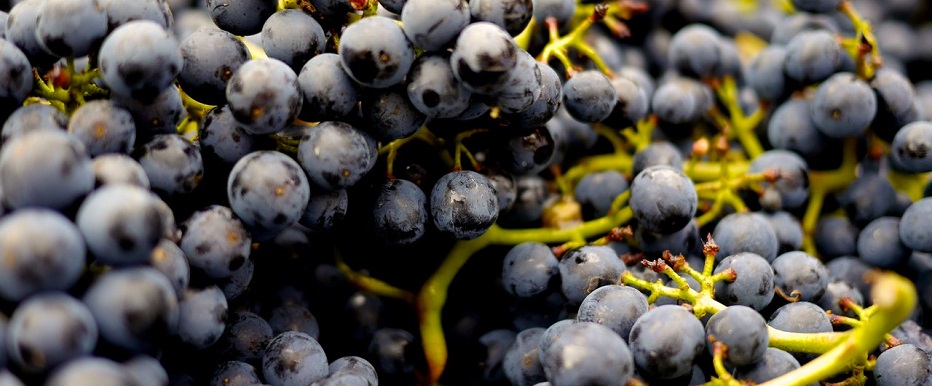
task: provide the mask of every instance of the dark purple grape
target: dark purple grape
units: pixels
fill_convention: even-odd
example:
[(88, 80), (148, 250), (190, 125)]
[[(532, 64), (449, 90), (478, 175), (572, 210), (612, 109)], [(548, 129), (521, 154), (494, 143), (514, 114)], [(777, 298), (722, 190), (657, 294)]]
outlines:
[(639, 372), (658, 379), (672, 379), (688, 374), (706, 346), (706, 337), (702, 322), (686, 309), (676, 305), (662, 305), (647, 312), (638, 319), (632, 328), (628, 341)]
[(35, 34), (38, 44), (49, 53), (58, 57), (78, 58), (86, 55), (96, 48), (108, 33), (108, 16), (99, 0), (48, 0), (43, 2), (39, 10)]
[(96, 345), (98, 336), (98, 327), (91, 313), (83, 303), (64, 293), (56, 292), (48, 292), (31, 297), (20, 304), (11, 316), (8, 327), (9, 340), (7, 346), (11, 362), (31, 372), (44, 372), (72, 359), (90, 354)]
[(549, 288), (552, 281), (559, 271), (559, 263), (550, 248), (544, 244), (535, 242), (525, 242), (512, 247), (504, 257), (502, 272), (502, 282), (505, 290), (514, 296), (521, 298), (532, 297), (543, 293)]
[(152, 103), (163, 91), (171, 86), (174, 79), (181, 71), (184, 64), (179, 43), (172, 33), (157, 23), (146, 20), (137, 20), (122, 25), (108, 35), (101, 46), (98, 61), (102, 79), (113, 93), (125, 98), (132, 98), (144, 103)]
[(736, 270), (736, 278), (734, 282), (721, 281), (715, 284), (715, 298), (727, 305), (742, 305), (761, 310), (770, 303), (774, 295), (774, 270), (766, 259), (756, 254), (745, 252), (729, 256), (720, 261), (713, 271), (717, 274), (729, 268)]
[(202, 103), (218, 105), (226, 103), (225, 92), (228, 82), (238, 68), (250, 59), (249, 52), (245, 44), (234, 35), (226, 31), (216, 28), (201, 28), (190, 34), (181, 41), (180, 49), (184, 62), (183, 68), (177, 77), (178, 82), (182, 89), (192, 98)]
[(710, 342), (707, 346), (711, 354), (713, 350), (713, 340), (725, 344), (728, 349), (725, 363), (734, 367), (751, 365), (763, 359), (768, 346), (769, 336), (766, 320), (755, 310), (749, 307), (738, 305), (733, 305), (712, 315), (706, 324), (705, 330)]
[(342, 60), (343, 67), (354, 80), (364, 86), (375, 88), (385, 88), (401, 83), (414, 61), (415, 55), (413, 46), (406, 36), (402, 28), (391, 19), (379, 16), (365, 18), (348, 26), (341, 36), (339, 53)]
[(454, 75), (466, 88), (476, 93), (487, 95), (493, 95), (504, 88), (515, 74), (511, 71), (516, 67), (519, 57), (519, 48), (508, 33), (500, 26), (487, 22), (475, 22), (464, 28), (457, 39), (451, 55), (451, 62)]
[(266, 20), (277, 10), (278, 4), (278, 0), (240, 0), (233, 2), (222, 0), (207, 0), (205, 5), (209, 13), (211, 18), (218, 27), (235, 35), (252, 35), (260, 32)]
[(88, 153), (92, 157), (106, 153), (118, 153), (129, 154), (133, 147), (136, 139), (136, 127), (132, 115), (126, 110), (116, 106), (111, 100), (94, 100), (86, 103), (75, 110), (68, 122), (67, 126), (70, 133), (83, 142)]
[(0, 183), (3, 193), (5, 205), (11, 208), (19, 208), (36, 206), (57, 209), (64, 209), (76, 203), (93, 188), (94, 180), (90, 159), (82, 142), (72, 135), (62, 131), (51, 131), (41, 130), (13, 138), (0, 149)]
[(636, 176), (631, 184), (631, 197), (628, 203), (640, 225), (652, 232), (667, 234), (675, 232), (685, 227), (694, 216), (697, 206), (697, 195), (692, 181), (681, 171), (672, 167), (660, 165), (647, 168)]
[(424, 235), (429, 220), (427, 198), (423, 191), (416, 185), (409, 181), (401, 179), (392, 179), (385, 182), (381, 187), (372, 209), (373, 222), (372, 226), (378, 239), (389, 245), (404, 245), (414, 243)]
[(436, 228), (442, 232), (458, 239), (473, 239), (482, 235), (491, 227), (498, 217), (499, 209), (497, 197), (493, 188), (487, 177), (473, 171), (464, 170), (447, 173), (436, 182), (430, 194), (430, 215)]
[(366, 133), (347, 123), (336, 121), (327, 121), (307, 130), (306, 135), (301, 139), (298, 149), (297, 159), (306, 174), (311, 185), (326, 191), (332, 191), (347, 188), (353, 186), (374, 167), (377, 155), (375, 141)]
[(469, 3), (469, 10), (473, 20), (490, 22), (500, 26), (513, 36), (516, 36), (524, 30), (533, 16), (533, 4), (532, 0), (471, 0)]
[(268, 240), (299, 220), (307, 205), (310, 195), (310, 188), (307, 177), (297, 162), (281, 153), (272, 151), (256, 151), (243, 157), (232, 167), (227, 184), (227, 193), (231, 209), (250, 231), (254, 241)]
[(310, 59), (301, 69), (298, 75), (298, 80), (304, 99), (300, 116), (311, 121), (327, 121), (341, 118), (349, 114), (357, 102), (358, 96), (357, 85), (342, 67), (340, 56), (333, 53), (323, 53)]
[(264, 23), (261, 34), (262, 40), (262, 48), (269, 57), (277, 59), (290, 66), (296, 73), (311, 59), (324, 51), (327, 39), (323, 29), (315, 19), (300, 9), (285, 9), (271, 15)]
[(303, 100), (296, 74), (287, 64), (275, 59), (248, 60), (234, 72), (226, 86), (226, 100), (235, 119), (251, 134), (271, 134), (281, 131), (297, 117), (302, 108)]
[(408, 39), (417, 46), (428, 51), (437, 51), (447, 46), (470, 22), (470, 5), (464, 0), (407, 0), (400, 14), (404, 32)]
[(3, 217), (0, 221), (0, 241), (4, 246), (0, 251), (0, 261), (4, 261), (4, 269), (0, 270), (0, 297), (12, 301), (19, 301), (35, 293), (51, 290), (68, 290), (77, 282), (85, 266), (85, 242), (77, 228), (69, 219), (54, 211), (37, 208), (27, 208), (15, 211)]

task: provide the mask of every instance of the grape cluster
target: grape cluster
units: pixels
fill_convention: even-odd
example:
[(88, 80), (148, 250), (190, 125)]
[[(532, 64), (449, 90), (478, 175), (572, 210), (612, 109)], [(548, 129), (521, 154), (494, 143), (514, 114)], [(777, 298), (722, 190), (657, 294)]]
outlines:
[(877, 3), (868, 0), (680, 1), (484, 0), (20, 0), (0, 4), (0, 385), (272, 385), (664, 385), (819, 384), (932, 385), (932, 269), (932, 56), (930, 16), (917, 0)]

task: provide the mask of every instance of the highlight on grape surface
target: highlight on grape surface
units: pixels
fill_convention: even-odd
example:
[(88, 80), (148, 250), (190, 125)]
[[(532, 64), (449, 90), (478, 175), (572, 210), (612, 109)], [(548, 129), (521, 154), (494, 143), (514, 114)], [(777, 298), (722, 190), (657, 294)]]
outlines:
[(921, 0), (33, 0), (0, 1), (0, 385), (249, 386), (503, 385), (932, 386), (932, 158), (932, 5)]

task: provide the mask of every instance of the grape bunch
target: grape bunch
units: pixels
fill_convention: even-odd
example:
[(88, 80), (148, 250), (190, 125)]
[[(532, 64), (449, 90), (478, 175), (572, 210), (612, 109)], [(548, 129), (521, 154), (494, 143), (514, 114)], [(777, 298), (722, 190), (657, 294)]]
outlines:
[(932, 12), (918, 0), (875, 2), (868, 0), (238, 0), (0, 0), (0, 385), (270, 386), (480, 385), (932, 385), (932, 218)]

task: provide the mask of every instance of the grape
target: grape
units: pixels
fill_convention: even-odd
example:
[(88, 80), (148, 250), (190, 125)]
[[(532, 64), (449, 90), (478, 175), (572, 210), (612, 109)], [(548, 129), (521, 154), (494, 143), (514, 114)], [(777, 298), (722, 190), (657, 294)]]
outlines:
[(196, 212), (182, 224), (183, 234), (180, 245), (192, 267), (214, 278), (221, 278), (228, 277), (241, 267), (249, 256), (251, 249), (251, 238), (241, 221), (235, 218), (232, 211), (226, 207), (213, 205)]
[(300, 224), (314, 231), (323, 231), (331, 229), (342, 222), (347, 213), (348, 201), (348, 195), (346, 189), (335, 190), (335, 191), (311, 195), (307, 206), (299, 221)]
[(118, 184), (105, 186), (94, 191), (82, 204), (77, 214), (76, 222), (87, 243), (88, 248), (100, 262), (117, 265), (128, 265), (146, 263), (149, 259), (152, 251), (158, 243), (163, 234), (164, 222), (157, 204), (160, 200), (149, 192), (135, 186)]
[(891, 162), (899, 169), (910, 172), (923, 172), (932, 171), (932, 123), (922, 121), (918, 121), (903, 126), (896, 134), (891, 145)]
[(156, 359), (147, 355), (138, 355), (122, 364), (129, 377), (135, 381), (137, 386), (159, 386), (168, 384), (169, 377), (163, 365)]
[(222, 291), (217, 286), (212, 286), (202, 289), (188, 288), (178, 304), (178, 322), (176, 334), (182, 342), (199, 349), (203, 349), (215, 343), (221, 336), (226, 326), (226, 320), (228, 308), (228, 303)]
[(415, 343), (415, 338), (411, 333), (405, 330), (396, 328), (382, 328), (372, 333), (372, 339), (368, 347), (369, 356), (372, 360), (374, 367), (379, 370), (380, 378), (384, 375), (397, 377), (407, 373), (411, 373), (414, 369), (411, 352)]
[(800, 251), (793, 251), (782, 254), (772, 261), (775, 285), (781, 289), (784, 294), (791, 296), (792, 292), (799, 291), (800, 300), (808, 302), (816, 301), (821, 298), (828, 283), (827, 273), (823, 264), (816, 258)]
[(531, 328), (522, 331), (517, 334), (514, 340), (505, 353), (502, 364), (505, 374), (509, 381), (514, 385), (532, 385), (547, 380), (539, 356), (539, 345), (540, 339), (546, 329), (542, 328)]
[(786, 53), (785, 48), (781, 46), (771, 45), (763, 49), (751, 60), (747, 69), (746, 77), (748, 84), (762, 100), (776, 101), (786, 94), (786, 85), (783, 69)]
[(172, 285), (178, 298), (182, 297), (190, 282), (190, 267), (187, 259), (182, 249), (169, 239), (162, 239), (152, 252), (150, 262), (152, 266), (161, 272), (168, 278)]
[(809, 181), (808, 166), (805, 160), (793, 152), (782, 150), (770, 150), (760, 155), (751, 162), (748, 173), (760, 173), (769, 169), (777, 173), (779, 177), (774, 183), (762, 182), (761, 186), (767, 189), (775, 189), (780, 195), (780, 207), (790, 209), (799, 207), (807, 201), (809, 190)]
[(616, 283), (625, 269), (624, 263), (610, 247), (604, 246), (584, 246), (566, 252), (560, 260), (559, 269), (562, 282), (562, 292), (571, 303), (578, 304), (582, 302), (591, 291), (599, 287)]
[[(514, 341), (516, 336), (515, 332), (509, 329), (496, 329), (488, 332), (479, 337), (478, 341), (483, 345), (486, 350), (486, 354), (484, 362), (485, 366), (483, 370), (483, 381), (489, 382), (498, 381), (505, 381), (504, 371), (502, 367), (505, 354)], [(538, 349), (538, 362), (539, 364), (540, 351)]]
[(126, 155), (114, 153), (98, 155), (92, 159), (92, 167), (95, 179), (95, 185), (100, 186), (112, 184), (127, 184), (136, 186), (147, 189), (151, 186), (145, 171), (137, 161)]
[(419, 47), (428, 51), (437, 51), (448, 45), (470, 22), (470, 13), (469, 4), (464, 0), (407, 0), (401, 14), (401, 20), (405, 34), (410, 41)]
[(552, 119), (562, 105), (563, 91), (563, 84), (556, 72), (551, 66), (538, 62), (534, 63), (540, 72), (540, 94), (529, 107), (518, 113), (514, 114), (505, 114), (506, 119), (517, 126), (525, 128), (544, 126)]
[(265, 379), (273, 384), (284, 385), (304, 385), (312, 383), (322, 378), (328, 374), (328, 362), (323, 349), (318, 342), (306, 334), (298, 332), (288, 331), (273, 337), (266, 347), (262, 357), (262, 371)]
[(496, 194), (488, 178), (476, 172), (464, 170), (447, 173), (438, 180), (433, 187), (430, 194), (430, 216), (435, 227), (442, 232), (458, 239), (473, 239), (480, 236), (493, 225), (498, 216), (499, 208)]
[(679, 377), (690, 373), (694, 364), (706, 345), (705, 332), (702, 324), (697, 318), (684, 308), (674, 305), (662, 305), (649, 311), (636, 320), (628, 340), (638, 371), (658, 379), (669, 379)]
[(331, 191), (350, 187), (357, 183), (360, 179), (374, 167), (377, 155), (377, 151), (374, 140), (366, 133), (347, 123), (336, 121), (327, 121), (309, 129), (298, 145), (297, 159), (303, 169), (307, 173), (309, 184), (326, 191)]
[(905, 247), (913, 250), (925, 252), (932, 252), (932, 233), (929, 228), (923, 225), (924, 219), (928, 219), (932, 210), (932, 198), (923, 198), (910, 205), (901, 218), (899, 224), (899, 237)]
[(42, 48), (54, 56), (74, 58), (88, 55), (94, 46), (99, 45), (108, 31), (108, 16), (103, 10), (99, 0), (47, 0), (41, 5), (37, 19), (37, 28), (35, 32), (37, 41)]
[(324, 121), (340, 118), (350, 113), (358, 98), (357, 86), (340, 64), (340, 56), (333, 53), (321, 53), (307, 61), (298, 74), (299, 85), (304, 97), (304, 102), (302, 106), (301, 116), (312, 121)]
[(822, 308), (815, 304), (805, 301), (787, 304), (777, 309), (771, 316), (768, 324), (777, 329), (788, 332), (811, 333), (820, 333), (832, 331), (832, 325), (827, 315)]
[(427, 118), (412, 102), (409, 98), (409, 94), (402, 85), (398, 85), (390, 88), (368, 90), (362, 95), (361, 102), (362, 121), (367, 130), (380, 140), (387, 141), (404, 138), (411, 136), (423, 125)]
[(3, 190), (5, 204), (12, 208), (19, 208), (36, 206), (57, 209), (63, 209), (74, 204), (93, 188), (93, 174), (90, 160), (82, 143), (72, 135), (59, 131), (36, 131), (10, 139), (0, 151), (0, 184)]
[(112, 345), (133, 352), (142, 352), (158, 346), (161, 340), (174, 333), (179, 325), (179, 302), (172, 285), (162, 273), (154, 268), (146, 267), (136, 267), (109, 271), (95, 281), (83, 296), (83, 301), (94, 316), (102, 339)]
[(515, 129), (508, 133), (499, 150), (499, 161), (507, 172), (517, 175), (534, 174), (539, 173), (549, 166), (554, 156), (554, 141), (547, 127)]
[(852, 183), (838, 198), (839, 203), (844, 208), (852, 222), (855, 226), (862, 227), (885, 214), (895, 201), (895, 191), (887, 179), (874, 173), (865, 173)]
[(895, 385), (928, 385), (932, 375), (932, 364), (928, 353), (911, 344), (904, 344), (885, 351), (878, 356), (874, 371), (873, 378), (878, 386)]
[(734, 269), (736, 273), (736, 279), (732, 282), (720, 281), (715, 284), (715, 295), (716, 299), (727, 305), (742, 305), (761, 310), (770, 303), (774, 295), (774, 271), (766, 259), (753, 253), (745, 252), (729, 256), (720, 261), (714, 269), (714, 273), (718, 274), (729, 268)]
[[(829, 281), (843, 281), (858, 289), (863, 294), (869, 294), (871, 288), (864, 275), (872, 268), (858, 258), (849, 256), (844, 256), (833, 259), (826, 264), (826, 270), (829, 272)], [(870, 301), (867, 297), (865, 300)]]
[(818, 13), (829, 13), (837, 8), (841, 0), (792, 0), (792, 4), (795, 9), (805, 12)]
[(870, 265), (879, 268), (891, 269), (903, 263), (909, 258), (911, 251), (901, 240), (900, 231), (900, 219), (895, 217), (880, 217), (867, 224), (860, 232), (857, 242), (857, 249), (859, 257)]
[(533, 17), (540, 23), (545, 23), (548, 17), (553, 17), (559, 25), (564, 25), (571, 19), (575, 12), (577, 6), (576, 1), (570, 0), (532, 0)]
[(495, 94), (495, 103), (503, 113), (510, 114), (519, 113), (531, 107), (540, 96), (542, 87), (542, 75), (540, 69), (541, 67), (532, 55), (523, 50), (519, 50), (517, 65), (511, 70), (514, 74), (504, 88)]
[(0, 144), (3, 144), (13, 137), (34, 131), (46, 130), (53, 131), (65, 129), (69, 123), (69, 119), (68, 115), (58, 109), (48, 105), (38, 104), (33, 104), (20, 107), (11, 113), (2, 126), (2, 136), (0, 136)]
[(7, 344), (11, 362), (33, 372), (42, 372), (53, 368), (72, 359), (89, 354), (96, 345), (98, 334), (97, 325), (86, 305), (66, 294), (57, 292), (47, 292), (29, 298), (18, 306), (10, 319), (8, 328), (9, 340)]
[(276, 12), (278, 4), (277, 0), (243, 0), (232, 2), (221, 0), (206, 0), (206, 6), (211, 18), (218, 27), (235, 35), (251, 35), (261, 32), (264, 23), (272, 14)]
[(232, 167), (227, 184), (227, 191), (230, 207), (251, 233), (254, 241), (270, 239), (298, 220), (307, 206), (310, 195), (310, 188), (307, 177), (298, 163), (281, 153), (272, 151), (256, 151), (243, 157)]
[(401, 83), (408, 72), (415, 59), (414, 49), (401, 27), (390, 19), (384, 17), (377, 16), (366, 18), (350, 25), (341, 35), (339, 52), (343, 66), (350, 77), (363, 86), (374, 88), (386, 88)]
[(918, 101), (915, 88), (909, 80), (899, 72), (887, 68), (883, 68), (878, 70), (870, 85), (876, 95), (877, 103), (877, 112), (871, 125), (877, 135), (885, 141), (891, 141), (901, 128), (912, 122), (919, 120), (921, 111), (918, 107)]
[(239, 361), (230, 361), (222, 363), (216, 370), (210, 382), (210, 386), (248, 386), (261, 384), (261, 381), (256, 373), (256, 369), (251, 365), (245, 362)]
[(82, 357), (68, 362), (54, 370), (46, 381), (45, 385), (50, 386), (110, 386), (129, 385), (134, 384), (133, 380), (129, 372), (120, 364), (109, 359), (98, 357)]
[(175, 7), (170, 1), (154, 0), (136, 0), (130, 1), (108, 0), (98, 0), (102, 9), (108, 18), (108, 25), (111, 30), (130, 21), (137, 20), (149, 20), (158, 23), (163, 27), (170, 30), (174, 24), (174, 19), (172, 13), (172, 8), (183, 10), (179, 7)]
[(674, 34), (669, 44), (668, 56), (670, 64), (681, 73), (701, 78), (712, 76), (722, 64), (722, 51), (719, 42), (720, 37), (719, 33), (709, 26), (700, 24), (691, 24), (681, 29)]
[(273, 336), (272, 329), (266, 321), (254, 313), (247, 311), (238, 311), (230, 314), (227, 321), (227, 326), (220, 339), (226, 348), (226, 355), (231, 357), (235, 360), (244, 361), (254, 361), (262, 359), (262, 351), (266, 344)]
[(272, 310), (271, 317), (268, 319), (270, 327), (275, 335), (288, 331), (294, 331), (306, 334), (317, 341), (320, 334), (318, 321), (314, 315), (307, 309), (301, 306), (292, 304), (284, 304)]
[[(787, 76), (796, 81), (805, 84), (820, 82), (830, 77), (839, 67), (841, 63), (841, 57), (845, 54), (831, 32), (823, 30), (803, 30), (790, 39), (786, 46), (786, 56), (784, 66), (784, 71)], [(859, 126), (858, 130), (863, 129)]]
[(584, 218), (591, 219), (601, 217), (608, 213), (612, 203), (616, 197), (628, 189), (628, 183), (624, 176), (616, 171), (606, 171), (587, 174), (576, 186), (574, 192), (574, 197), (582, 206)]
[[(14, 82), (10, 83), (2, 82), (4, 86), (3, 101), (4, 109), (19, 105), (31, 90), (33, 85), (29, 62), (35, 67), (48, 69), (58, 58), (45, 51), (40, 44), (36, 32), (38, 25), (38, 19), (41, 9), (46, 3), (42, 0), (26, 0), (17, 2), (9, 11), (9, 17), (6, 22), (4, 46), (8, 43), (13, 43), (6, 47), (2, 47), (3, 66), (15, 71), (5, 72)], [(11, 50), (15, 46), (18, 50)]]
[(663, 165), (682, 170), (683, 162), (683, 157), (679, 150), (670, 142), (665, 141), (661, 142), (655, 142), (648, 145), (634, 154), (632, 174), (636, 176), (645, 169), (652, 166)]
[(525, 242), (512, 247), (504, 257), (502, 272), (502, 280), (505, 290), (515, 297), (528, 298), (544, 293), (549, 287), (552, 281), (559, 271), (559, 263), (550, 248), (544, 244), (535, 242)]
[[(673, 255), (682, 254), (689, 256), (700, 253), (702, 244), (699, 232), (699, 227), (694, 219), (687, 226), (680, 230), (670, 234), (664, 234), (651, 232), (639, 227), (635, 232), (641, 251), (649, 258), (658, 258), (662, 256), (665, 251), (670, 251)], [(693, 267), (698, 269), (703, 264), (693, 265)]]
[(491, 22), (503, 28), (512, 36), (516, 36), (524, 30), (533, 16), (533, 4), (532, 0), (471, 0), (469, 3), (469, 10), (473, 20)]
[(450, 59), (454, 76), (468, 89), (478, 94), (491, 95), (502, 90), (508, 83), (514, 75), (513, 70), (516, 66), (519, 59), (519, 48), (506, 31), (497, 25), (487, 22), (474, 22), (464, 28), (457, 39)]
[[(571, 385), (597, 385), (624, 384), (633, 376), (634, 366), (638, 353), (633, 344), (630, 349), (623, 339), (610, 329), (596, 323), (586, 322), (578, 322), (567, 326), (554, 337), (546, 352), (541, 351), (540, 359), (549, 382), (554, 386)], [(634, 351), (634, 360), (631, 356)]]
[(264, 143), (261, 137), (250, 134), (233, 116), (228, 106), (224, 105), (213, 109), (204, 117), (203, 125), (199, 125), (197, 141), (204, 164), (209, 168), (211, 163), (219, 163), (231, 166), (241, 158), (254, 151), (260, 150)]
[(665, 82), (660, 85), (652, 96), (651, 103), (651, 110), (663, 121), (675, 124), (682, 124), (692, 122), (698, 120), (701, 115), (705, 113), (704, 105), (696, 91), (696, 85), (687, 80), (682, 80), (678, 79)]
[(784, 149), (796, 152), (807, 159), (812, 159), (821, 156), (828, 140), (816, 127), (811, 117), (810, 110), (810, 101), (806, 99), (790, 99), (775, 109), (769, 122), (767, 132), (769, 141), (775, 148)]
[(58, 213), (47, 209), (29, 208), (19, 210), (0, 218), (0, 244), (5, 245), (0, 251), (0, 260), (5, 262), (4, 269), (0, 271), (0, 296), (10, 301), (19, 301), (35, 293), (48, 290), (68, 290), (78, 281), (85, 264), (85, 244), (78, 229), (70, 220)]
[(834, 315), (842, 315), (850, 317), (856, 317), (856, 313), (851, 310), (844, 311), (838, 302), (846, 297), (850, 299), (856, 304), (860, 306), (864, 306), (864, 298), (860, 291), (855, 286), (844, 281), (830, 281), (823, 296), (818, 300), (817, 305), (823, 309), (830, 312)]
[(874, 118), (877, 110), (877, 102), (876, 97), (869, 85), (851, 73), (838, 73), (830, 77), (820, 84), (810, 106), (810, 113), (813, 121), (818, 129), (827, 136), (835, 138), (849, 138), (861, 135)]
[(5, 116), (12, 111), (13, 106), (19, 106), (23, 101), (32, 89), (32, 82), (29, 61), (20, 49), (10, 42), (0, 38), (0, 86), (0, 103), (3, 107), (0, 110), (0, 116)]
[(410, 244), (418, 240), (424, 235), (428, 221), (428, 214), (427, 197), (419, 187), (410, 181), (399, 179), (392, 179), (385, 182), (381, 187), (372, 209), (373, 223), (372, 225), (378, 239), (389, 245), (403, 245)]
[(563, 88), (563, 104), (572, 117), (581, 122), (591, 123), (601, 121), (609, 117), (615, 107), (617, 100), (616, 92), (610, 81), (603, 73), (593, 70), (578, 72), (565, 82)]
[(733, 375), (735, 379), (751, 381), (761, 383), (774, 379), (800, 367), (799, 362), (788, 352), (775, 348), (767, 347), (763, 357), (758, 361), (749, 365), (737, 368)]
[(405, 4), (406, 4), (408, 0), (378, 0), (380, 6), (392, 13), (397, 14), (402, 13), (403, 8)]
[(800, 249), (802, 245), (804, 237), (803, 230), (800, 221), (790, 213), (782, 211), (769, 213), (764, 215), (774, 230), (778, 240), (779, 246), (779, 253), (783, 253)]
[(675, 232), (685, 227), (693, 217), (697, 206), (697, 195), (692, 181), (681, 171), (672, 167), (660, 165), (647, 168), (638, 174), (631, 184), (631, 196), (629, 204), (641, 226), (652, 232), (667, 234)]
[(112, 92), (122, 97), (136, 99), (147, 104), (156, 99), (166, 88), (170, 87), (173, 80), (181, 71), (184, 61), (182, 57), (179, 42), (169, 31), (155, 22), (144, 20), (137, 20), (122, 25), (109, 34), (103, 41), (98, 59), (102, 78)]
[(584, 299), (579, 308), (577, 320), (585, 322), (594, 322), (610, 328), (627, 342), (632, 328), (637, 320), (649, 310), (646, 296), (633, 287), (614, 285), (607, 285), (594, 290)]
[(133, 154), (145, 171), (153, 190), (166, 196), (190, 193), (200, 184), (204, 171), (204, 166), (200, 151), (196, 145), (178, 134), (163, 134), (156, 136), (135, 150)]
[(250, 57), (246, 45), (229, 32), (213, 27), (197, 29), (181, 41), (180, 48), (184, 63), (183, 67), (177, 78), (178, 82), (184, 91), (195, 100), (209, 104), (225, 104), (225, 92), (228, 82), (232, 76)]
[(331, 375), (340, 374), (346, 374), (359, 376), (366, 380), (370, 386), (376, 386), (378, 383), (378, 376), (376, 370), (369, 361), (361, 357), (355, 356), (345, 356), (337, 359), (330, 363), (329, 368), (329, 372)]
[(83, 143), (88, 154), (92, 157), (106, 153), (122, 153), (127, 154), (132, 150), (136, 137), (136, 127), (131, 114), (126, 110), (115, 105), (111, 100), (95, 100), (88, 102), (75, 110), (67, 124), (68, 131)]
[(276, 59), (249, 60), (234, 72), (226, 86), (226, 100), (235, 119), (251, 134), (272, 134), (280, 131), (295, 119), (301, 110), (303, 100), (296, 74), (288, 65)]
[(714, 314), (706, 324), (706, 335), (710, 336), (709, 352), (712, 353), (712, 340), (725, 344), (728, 349), (725, 362), (732, 366), (744, 366), (753, 364), (763, 359), (768, 344), (769, 336), (766, 321), (756, 310), (745, 306), (735, 305), (726, 308)]
[(640, 85), (634, 81), (624, 77), (619, 76), (611, 79), (611, 84), (615, 91), (616, 97), (616, 102), (611, 114), (602, 122), (606, 124), (615, 127), (632, 127), (639, 121), (645, 117), (649, 108), (649, 100), (645, 92)]
[(269, 57), (280, 60), (297, 72), (313, 57), (323, 52), (327, 39), (321, 26), (315, 19), (301, 10), (295, 9), (285, 9), (271, 15), (264, 23), (261, 34), (262, 38), (262, 48)]
[(446, 53), (429, 53), (420, 56), (416, 59), (406, 79), (407, 96), (413, 106), (422, 113), (433, 118), (453, 118), (465, 111), (469, 104), (472, 93), (459, 83), (454, 76), (450, 61), (450, 55)]
[(750, 252), (758, 255), (772, 262), (779, 251), (779, 242), (773, 228), (763, 215), (759, 213), (734, 213), (723, 217), (716, 226), (713, 232), (716, 242), (720, 248), (716, 256), (718, 260), (731, 255), (744, 252)]
[(151, 102), (142, 102), (133, 98), (124, 98), (114, 94), (113, 100), (116, 106), (123, 108), (130, 112), (136, 125), (137, 142), (142, 142), (158, 134), (173, 134), (177, 132), (177, 126), (187, 114), (178, 87), (168, 87)]

